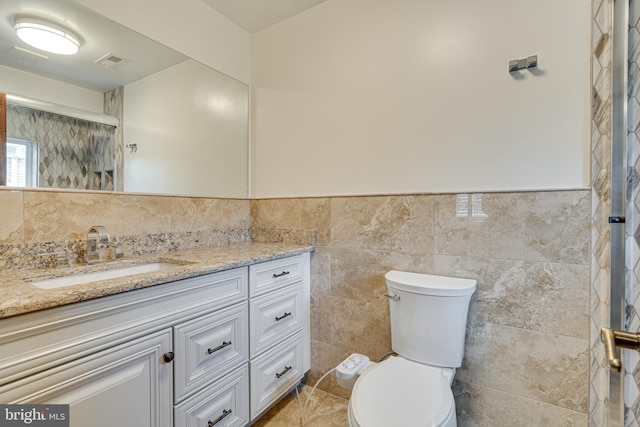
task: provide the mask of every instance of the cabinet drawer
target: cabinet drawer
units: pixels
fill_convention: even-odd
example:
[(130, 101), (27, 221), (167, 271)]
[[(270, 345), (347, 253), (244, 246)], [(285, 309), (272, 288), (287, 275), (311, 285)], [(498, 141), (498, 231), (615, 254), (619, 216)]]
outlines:
[(248, 360), (248, 341), (247, 337), (248, 323), (247, 302), (242, 302), (226, 309), (212, 313), (178, 325), (174, 327), (174, 349), (175, 354), (174, 377), (174, 393), (176, 402), (195, 391), (206, 383), (226, 374)]
[(250, 338), (250, 353), (252, 358), (267, 349), (272, 345), (303, 328), (303, 291), (302, 284), (273, 292), (250, 301), (250, 317), (251, 321)]
[(250, 363), (251, 379), (251, 415), (252, 421), (300, 380), (303, 375), (303, 344), (302, 333), (298, 333), (277, 347), (261, 356)]
[(179, 405), (174, 407), (174, 413), (175, 427), (201, 427), (212, 426), (219, 427), (246, 426), (249, 421), (249, 369), (247, 363), (240, 368), (194, 395)]
[(303, 280), (304, 268), (303, 256), (297, 256), (266, 262), (250, 266), (249, 271), (249, 276), (250, 288), (249, 292), (251, 297), (259, 295)]

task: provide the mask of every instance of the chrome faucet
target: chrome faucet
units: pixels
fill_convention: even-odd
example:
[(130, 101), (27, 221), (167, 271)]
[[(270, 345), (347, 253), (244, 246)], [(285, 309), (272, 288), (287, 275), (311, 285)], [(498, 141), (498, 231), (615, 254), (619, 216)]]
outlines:
[(89, 229), (87, 236), (86, 261), (87, 264), (91, 264), (95, 263), (100, 262), (100, 257), (98, 251), (98, 243), (110, 243), (110, 238), (107, 229), (103, 226), (94, 226)]

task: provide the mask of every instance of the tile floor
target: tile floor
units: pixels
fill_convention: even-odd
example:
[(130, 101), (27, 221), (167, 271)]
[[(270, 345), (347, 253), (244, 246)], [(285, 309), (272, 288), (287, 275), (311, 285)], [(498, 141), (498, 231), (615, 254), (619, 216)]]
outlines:
[(256, 422), (253, 427), (347, 427), (347, 414), (348, 400), (323, 391), (318, 389), (314, 391), (305, 413), (304, 422), (300, 423), (300, 407), (304, 405), (308, 394), (311, 390), (311, 387), (306, 385), (299, 389), (300, 401), (300, 406), (299, 406), (295, 391), (291, 393), (282, 400)]

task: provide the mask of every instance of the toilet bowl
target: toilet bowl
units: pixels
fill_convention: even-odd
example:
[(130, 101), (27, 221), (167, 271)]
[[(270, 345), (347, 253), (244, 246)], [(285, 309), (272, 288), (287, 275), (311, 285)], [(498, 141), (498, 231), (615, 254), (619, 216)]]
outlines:
[(349, 403), (348, 422), (350, 427), (457, 427), (455, 403), (451, 387), (456, 368), (461, 366), (464, 352), (464, 340), (469, 304), (476, 287), (476, 280), (397, 271), (390, 271), (385, 276), (390, 307), (392, 349), (398, 356), (389, 358), (377, 364), (368, 364), (366, 356), (354, 354), (338, 367), (336, 376), (340, 384), (353, 389)]
[(350, 427), (456, 427), (455, 404), (450, 385), (451, 371), (410, 361), (400, 357), (390, 357), (390, 358), (362, 372), (355, 384), (349, 404), (348, 421)]

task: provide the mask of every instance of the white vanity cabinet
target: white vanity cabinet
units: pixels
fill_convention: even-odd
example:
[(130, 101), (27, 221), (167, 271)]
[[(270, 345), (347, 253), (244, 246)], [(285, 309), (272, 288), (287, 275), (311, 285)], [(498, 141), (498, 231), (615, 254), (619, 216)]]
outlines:
[(287, 258), (253, 265), (249, 267), (250, 347), (251, 407), (251, 419), (255, 420), (283, 395), (299, 382), (310, 367), (310, 311), (309, 254)]
[[(45, 403), (70, 404), (70, 423), (72, 427), (136, 427), (247, 426), (298, 382), (309, 368), (309, 253), (191, 278), (78, 303), (7, 318), (0, 320), (0, 403)], [(301, 270), (279, 277), (249, 299), (249, 289), (265, 282), (253, 275), (268, 266), (284, 267), (292, 263)], [(289, 312), (275, 327), (266, 324), (263, 319), (280, 317)]]

